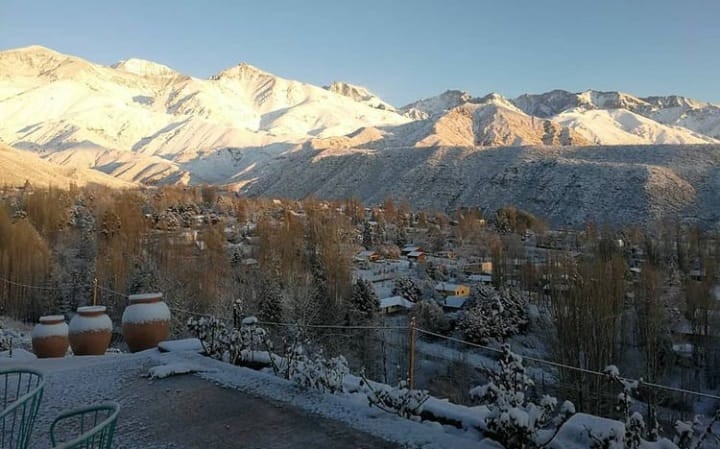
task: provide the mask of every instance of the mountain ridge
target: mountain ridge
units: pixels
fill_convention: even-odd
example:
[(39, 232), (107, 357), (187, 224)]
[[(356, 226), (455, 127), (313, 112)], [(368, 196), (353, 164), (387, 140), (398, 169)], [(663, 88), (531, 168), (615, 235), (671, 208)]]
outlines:
[[(633, 220), (631, 210), (654, 218), (665, 213), (695, 214), (706, 206), (720, 211), (713, 186), (720, 185), (718, 149), (720, 141), (720, 106), (675, 95), (640, 97), (622, 92), (556, 90), (509, 99), (495, 92), (480, 97), (461, 90), (451, 90), (396, 108), (364, 87), (340, 81), (323, 87), (280, 77), (245, 62), (225, 69), (206, 79), (195, 78), (153, 61), (130, 58), (107, 67), (38, 46), (0, 52), (0, 139), (21, 150), (34, 152), (46, 162), (70, 169), (94, 170), (128, 183), (227, 184), (253, 195), (336, 197), (341, 194), (374, 201), (381, 195), (408, 196), (416, 206), (462, 205), (467, 202), (499, 205), (513, 203), (537, 212), (545, 210), (554, 222), (576, 223), (590, 216), (601, 216), (606, 206), (608, 220)], [(702, 220), (716, 220), (712, 214), (704, 214)]]

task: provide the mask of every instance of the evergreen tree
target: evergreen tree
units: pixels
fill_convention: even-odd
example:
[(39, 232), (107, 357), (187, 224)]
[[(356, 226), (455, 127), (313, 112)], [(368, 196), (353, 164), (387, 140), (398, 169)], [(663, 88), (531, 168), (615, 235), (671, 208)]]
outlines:
[(282, 322), (283, 318), (282, 303), (282, 295), (279, 284), (276, 280), (270, 280), (262, 284), (259, 297), (259, 311), (258, 316), (262, 321), (275, 322)]
[(351, 300), (351, 315), (354, 316), (357, 322), (368, 322), (376, 317), (380, 305), (379, 300), (370, 282), (360, 279), (353, 285)]

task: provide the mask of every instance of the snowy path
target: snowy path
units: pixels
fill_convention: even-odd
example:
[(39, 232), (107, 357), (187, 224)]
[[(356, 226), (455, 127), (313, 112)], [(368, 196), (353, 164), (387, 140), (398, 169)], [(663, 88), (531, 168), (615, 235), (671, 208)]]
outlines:
[(197, 376), (181, 376), (152, 381), (141, 377), (151, 367), (157, 364), (152, 354), (130, 355), (63, 359), (25, 362), (3, 362), (2, 367), (27, 366), (39, 369), (46, 373), (47, 384), (40, 414), (31, 443), (32, 448), (45, 448), (49, 446), (48, 428), (53, 418), (63, 410), (106, 400), (117, 400), (122, 406), (114, 448), (141, 448), (293, 448), (303, 447), (326, 448), (393, 448), (397, 445), (352, 429), (341, 423), (312, 415), (295, 408), (269, 401), (235, 390), (220, 387)]

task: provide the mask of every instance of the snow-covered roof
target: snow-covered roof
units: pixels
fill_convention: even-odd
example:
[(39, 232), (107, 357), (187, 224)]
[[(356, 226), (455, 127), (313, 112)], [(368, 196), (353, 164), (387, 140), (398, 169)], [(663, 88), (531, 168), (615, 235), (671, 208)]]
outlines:
[(356, 255), (356, 257), (363, 258), (369, 257), (376, 254), (376, 252), (371, 250), (363, 250)]
[(492, 275), (481, 274), (479, 275), (472, 275), (468, 276), (468, 280), (472, 282), (480, 282), (487, 283), (492, 282)]
[(460, 287), (465, 287), (464, 285), (452, 283), (445, 282), (441, 282), (436, 285), (435, 288), (436, 291), (454, 291), (458, 289)]
[(401, 296), (394, 296), (380, 299), (380, 308), (383, 309), (400, 306), (408, 309), (412, 308), (414, 305), (414, 303)]
[(410, 245), (412, 246), (405, 246), (402, 250), (402, 252), (411, 252), (420, 250), (420, 247), (415, 245)]
[(445, 299), (444, 306), (450, 308), (458, 309), (462, 308), (465, 304), (468, 298), (467, 297), (455, 296), (449, 296)]
[(408, 257), (419, 257), (424, 254), (426, 254), (422, 251), (413, 251), (407, 254)]

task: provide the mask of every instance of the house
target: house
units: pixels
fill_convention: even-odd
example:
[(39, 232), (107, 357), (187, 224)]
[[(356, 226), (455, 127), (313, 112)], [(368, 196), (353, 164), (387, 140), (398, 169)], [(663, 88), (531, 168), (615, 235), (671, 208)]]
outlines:
[(457, 256), (455, 252), (453, 251), (440, 251), (436, 253), (435, 252), (435, 257), (448, 259), (451, 260), (455, 260)]
[(401, 249), (401, 255), (407, 257), (409, 253), (418, 252), (423, 252), (424, 250), (422, 247), (413, 245), (408, 245)]
[(360, 252), (354, 257), (354, 261), (362, 262), (360, 261), (374, 262), (379, 260), (383, 257), (375, 251), (369, 250), (365, 250)]
[(407, 254), (407, 259), (411, 261), (420, 262), (425, 262), (427, 258), (426, 254), (422, 251), (414, 251)]
[(442, 308), (454, 311), (460, 310), (464, 308), (467, 302), (468, 298), (467, 296), (447, 296), (442, 304)]
[(394, 296), (386, 298), (380, 299), (380, 309), (381, 313), (389, 314), (404, 311), (411, 309), (414, 305), (414, 303), (401, 296)]
[(477, 263), (467, 264), (463, 266), (463, 271), (467, 274), (493, 274), (493, 265), (492, 261), (482, 261)]
[(435, 285), (435, 291), (441, 295), (446, 298), (450, 296), (454, 296), (465, 297), (469, 296), (470, 292), (470, 287), (466, 285), (442, 282)]
[(488, 274), (475, 274), (468, 276), (468, 281), (481, 284), (488, 285), (492, 283), (492, 275)]

